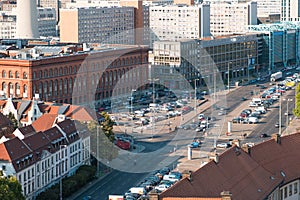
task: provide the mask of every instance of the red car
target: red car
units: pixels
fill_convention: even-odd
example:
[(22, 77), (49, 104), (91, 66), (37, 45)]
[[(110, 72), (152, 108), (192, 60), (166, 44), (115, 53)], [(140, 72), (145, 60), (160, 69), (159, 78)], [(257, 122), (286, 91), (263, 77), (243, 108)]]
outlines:
[(116, 145), (120, 148), (125, 150), (129, 150), (130, 148), (130, 142), (125, 141), (121, 140), (117, 140), (116, 143)]

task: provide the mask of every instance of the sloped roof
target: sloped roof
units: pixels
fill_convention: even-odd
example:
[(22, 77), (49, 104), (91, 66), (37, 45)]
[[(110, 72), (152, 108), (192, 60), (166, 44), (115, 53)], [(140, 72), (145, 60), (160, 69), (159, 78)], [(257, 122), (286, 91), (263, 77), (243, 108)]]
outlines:
[(39, 118), (32, 123), (32, 125), (36, 131), (44, 131), (51, 128), (53, 125), (57, 116), (56, 114), (51, 114), (48, 113), (44, 114)]
[(23, 137), (27, 137), (36, 133), (36, 132), (33, 126), (31, 125), (29, 125), (24, 127), (18, 128), (20, 132), (25, 136)]
[(0, 143), (0, 153), (1, 151), (0, 156), (0, 160), (4, 160), (11, 161), (10, 157), (4, 144), (5, 143)]
[[(279, 184), (284, 184), (300, 177), (299, 169), (300, 163), (299, 154), (300, 156), (300, 133), (296, 133), (288, 136), (280, 137), (281, 143), (277, 143), (273, 138), (260, 144), (253, 146), (250, 150), (250, 154), (235, 146), (220, 155), (218, 163), (211, 161), (204, 166), (193, 173), (191, 182), (188, 178), (186, 178), (160, 194), (160, 199), (166, 200), (166, 197), (175, 197), (180, 198), (189, 197), (193, 198), (200, 197), (220, 197), (220, 193), (223, 191), (231, 191), (233, 199), (245, 199), (250, 200), (265, 199)], [(284, 173), (285, 177), (281, 174)]]
[(5, 116), (1, 113), (0, 114), (0, 128), (3, 127), (5, 127), (9, 125), (10, 124), (10, 120)]
[(92, 120), (98, 121), (96, 120), (100, 117), (99, 116), (96, 112), (89, 108), (81, 106), (71, 105), (68, 110), (64, 113), (66, 117), (69, 117), (75, 120), (80, 121), (94, 121)]

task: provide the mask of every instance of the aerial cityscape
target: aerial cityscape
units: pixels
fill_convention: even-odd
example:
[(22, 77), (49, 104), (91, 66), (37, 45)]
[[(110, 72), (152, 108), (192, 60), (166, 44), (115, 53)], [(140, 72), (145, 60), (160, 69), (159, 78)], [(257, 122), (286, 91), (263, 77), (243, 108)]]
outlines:
[(300, 2), (287, 0), (93, 0), (0, 0), (0, 200), (300, 200), (300, 83)]

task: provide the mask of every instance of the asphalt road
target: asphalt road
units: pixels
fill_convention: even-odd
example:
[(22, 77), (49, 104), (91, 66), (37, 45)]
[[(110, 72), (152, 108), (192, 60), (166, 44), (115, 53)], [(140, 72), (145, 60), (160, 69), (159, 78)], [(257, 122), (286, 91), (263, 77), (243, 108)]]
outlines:
[[(140, 182), (149, 173), (129, 173), (113, 170), (106, 178), (98, 182), (85, 192), (76, 199), (81, 200), (85, 196), (90, 196), (94, 199), (99, 199), (103, 200), (107, 199), (109, 194), (124, 194), (129, 188), (134, 186)], [(279, 108), (278, 103), (269, 108), (270, 115), (266, 118), (261, 120), (261, 121), (256, 127), (253, 131), (251, 135), (244, 140), (244, 142), (253, 142), (255, 143), (263, 140), (266, 138), (260, 138), (261, 133), (266, 133), (270, 135), (279, 131), (275, 126), (278, 121)], [(226, 102), (226, 107), (231, 111), (238, 107), (242, 101), (241, 98), (244, 97), (248, 99), (252, 98), (251, 92), (257, 92), (261, 89), (253, 85), (248, 85), (240, 88), (231, 92), (227, 97)], [(161, 141), (156, 142), (144, 141), (139, 141), (139, 143), (145, 147), (144, 153), (154, 151), (163, 147), (170, 141), (174, 138), (174, 134), (169, 134), (160, 137)], [(285, 127), (286, 117), (284, 114), (286, 111), (287, 102), (282, 102), (282, 120), (283, 130)], [(293, 91), (289, 91), (283, 98), (293, 98)], [(214, 114), (215, 117), (215, 110), (210, 109), (204, 113), (208, 115)], [(292, 109), (295, 103), (291, 102), (289, 104), (289, 113), (292, 113)], [(195, 130), (186, 130), (187, 134), (192, 132)], [(221, 116), (216, 116), (218, 120)], [(198, 136), (204, 136), (199, 134), (198, 134)]]

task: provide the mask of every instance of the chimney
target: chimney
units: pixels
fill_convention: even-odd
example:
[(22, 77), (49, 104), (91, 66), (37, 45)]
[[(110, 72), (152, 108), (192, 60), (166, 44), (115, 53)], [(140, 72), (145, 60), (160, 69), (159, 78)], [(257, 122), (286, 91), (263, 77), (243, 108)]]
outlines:
[(272, 134), (272, 140), (273, 138), (276, 142), (276, 143), (280, 144), (281, 143), (281, 139), (279, 134)]
[(149, 200), (158, 200), (159, 198), (158, 199), (159, 196), (156, 190), (154, 189), (152, 190), (148, 193), (149, 197)]
[(219, 156), (216, 152), (214, 156), (210, 156), (210, 159), (208, 160), (213, 161), (217, 164), (219, 161)]
[(243, 150), (250, 155), (250, 153), (251, 147), (247, 144), (243, 144), (242, 147)]
[(238, 139), (234, 139), (232, 142), (232, 144), (237, 146), (238, 147), (242, 146), (240, 144), (240, 140)]
[(221, 200), (232, 200), (232, 193), (229, 191), (224, 191), (222, 192), (221, 192), (220, 196), (221, 194)]

